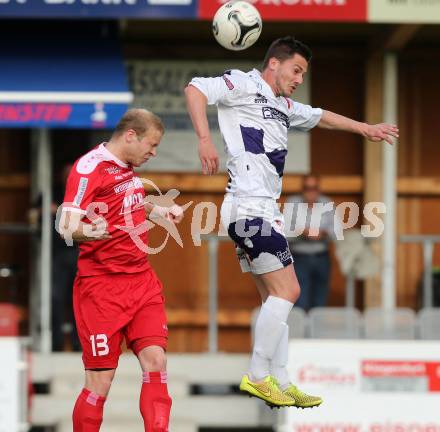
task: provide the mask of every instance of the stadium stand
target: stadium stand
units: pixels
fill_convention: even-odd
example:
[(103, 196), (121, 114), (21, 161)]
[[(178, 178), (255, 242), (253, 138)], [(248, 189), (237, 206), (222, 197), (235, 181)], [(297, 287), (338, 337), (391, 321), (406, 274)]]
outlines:
[(414, 310), (407, 308), (397, 308), (393, 310), (389, 310), (381, 308), (369, 308), (364, 313), (364, 323), (365, 337), (368, 339), (395, 340), (400, 340), (415, 339), (416, 335), (416, 316)]
[(360, 313), (356, 308), (322, 307), (311, 309), (309, 313), (310, 331), (310, 336), (313, 338), (330, 339), (357, 339), (361, 337), (361, 332), (362, 318)]
[(440, 308), (425, 308), (419, 311), (417, 319), (420, 338), (424, 340), (440, 340)]

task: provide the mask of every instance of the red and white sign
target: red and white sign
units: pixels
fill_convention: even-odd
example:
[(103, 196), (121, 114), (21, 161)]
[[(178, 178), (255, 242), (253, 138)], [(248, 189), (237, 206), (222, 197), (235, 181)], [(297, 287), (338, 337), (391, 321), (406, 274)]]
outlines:
[(319, 408), (300, 412), (293, 409), (281, 410), (278, 417), (277, 432), (440, 432), (440, 344), (435, 341), (410, 341), (336, 340), (290, 339), (289, 344), (289, 373), (293, 381), (305, 392), (322, 396), (325, 402)]
[(362, 377), (425, 377), (428, 384), (428, 390), (431, 392), (440, 392), (440, 361), (388, 361), (366, 360), (362, 362)]
[[(309, 21), (364, 22), (367, 20), (367, 0), (249, 0), (259, 11), (262, 16), (263, 20), (288, 21)], [(219, 7), (229, 0), (199, 0), (199, 11), (198, 16), (202, 19), (211, 19)]]
[(367, 360), (362, 362), (362, 375), (369, 377), (381, 377), (386, 376), (403, 377), (426, 376), (427, 373), (426, 362), (414, 361), (389, 361)]
[(318, 408), (301, 411), (294, 409), (279, 410), (277, 432), (440, 432), (440, 417), (438, 412), (440, 400), (438, 395), (402, 393), (380, 394), (360, 394), (349, 398), (345, 395), (336, 392), (325, 392), (320, 394), (324, 400), (323, 404)]

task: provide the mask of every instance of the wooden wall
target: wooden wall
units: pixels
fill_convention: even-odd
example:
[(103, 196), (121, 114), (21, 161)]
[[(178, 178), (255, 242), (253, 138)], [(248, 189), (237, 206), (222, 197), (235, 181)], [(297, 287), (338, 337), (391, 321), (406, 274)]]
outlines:
[[(28, 177), (30, 166), (30, 135), (28, 131), (22, 130), (10, 130), (0, 129), (0, 223), (6, 223), (17, 222), (26, 223), (29, 204), (29, 181)], [(29, 264), (29, 237), (25, 235), (4, 234), (0, 232), (0, 263), (15, 265), (19, 271), (16, 279), (19, 301), (23, 304), (27, 302), (29, 280), (28, 276)], [(9, 280), (0, 278), (0, 301), (10, 301)]]
[[(365, 60), (362, 51), (354, 51), (349, 49), (335, 51), (319, 50), (317, 56), (312, 61), (311, 73), (312, 77), (311, 96), (311, 104), (361, 121), (364, 119), (364, 112), (365, 98), (364, 94), (365, 80), (364, 74)], [(363, 175), (363, 142), (361, 136), (315, 128), (311, 134), (311, 169), (313, 173), (329, 176), (354, 175)]]
[[(400, 59), (399, 70), (399, 92), (400, 100), (399, 113), (401, 133), (398, 152), (398, 175), (407, 177), (415, 180), (427, 177), (432, 178), (434, 183), (440, 184), (440, 131), (437, 126), (438, 118), (438, 102), (440, 98), (440, 57), (437, 50), (420, 50), (404, 52)], [(422, 194), (418, 196), (400, 195), (398, 202), (398, 234), (438, 234), (440, 230), (440, 201), (438, 195)], [(401, 244), (398, 249), (397, 283), (398, 289), (398, 305), (413, 307), (419, 304), (417, 289), (420, 284), (423, 269), (422, 256), (422, 249), (420, 245)], [(434, 266), (440, 266), (440, 246), (436, 246), (434, 256)]]

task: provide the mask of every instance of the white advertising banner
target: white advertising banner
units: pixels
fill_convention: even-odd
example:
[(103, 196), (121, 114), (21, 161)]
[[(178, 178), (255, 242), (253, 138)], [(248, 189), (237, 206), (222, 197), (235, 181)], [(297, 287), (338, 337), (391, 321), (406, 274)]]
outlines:
[(369, 0), (368, 7), (368, 21), (375, 23), (440, 23), (440, 0)]
[(324, 403), (318, 408), (305, 410), (285, 409), (281, 411), (277, 432), (440, 432), (440, 342), (407, 341), (343, 341), (321, 340), (291, 340), (289, 350), (290, 359), (289, 372), (294, 382), (303, 390), (323, 397)]
[(27, 394), (26, 381), (27, 367), (24, 358), (23, 340), (19, 338), (7, 337), (0, 337), (0, 432), (23, 432), (29, 430), (26, 421)]
[[(130, 82), (130, 88), (134, 95), (133, 106), (146, 108), (154, 112), (162, 118), (166, 127), (166, 132), (159, 148), (159, 157), (152, 159), (141, 170), (156, 171), (201, 172), (197, 149), (197, 138), (193, 130), (191, 122), (187, 113), (183, 90), (193, 77), (199, 76), (205, 77), (222, 75), (226, 69), (237, 69), (248, 71), (262, 66), (256, 62), (240, 61), (156, 61), (132, 60), (127, 63)], [(310, 171), (309, 134), (300, 132), (290, 132), (289, 137), (289, 152), (286, 158), (284, 173), (306, 173)], [(212, 134), (212, 138), (219, 154), (221, 171), (225, 171), (225, 156), (222, 139), (218, 127), (216, 109), (211, 105), (208, 109), (208, 116)], [(306, 75), (305, 81), (294, 94), (294, 99), (302, 103), (310, 103), (310, 77)]]

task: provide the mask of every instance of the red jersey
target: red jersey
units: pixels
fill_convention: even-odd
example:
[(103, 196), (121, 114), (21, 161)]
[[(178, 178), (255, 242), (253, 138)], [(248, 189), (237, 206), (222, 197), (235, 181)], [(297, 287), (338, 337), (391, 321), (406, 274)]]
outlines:
[(112, 238), (107, 240), (100, 240), (79, 243), (78, 276), (86, 276), (113, 273), (136, 273), (144, 271), (150, 268), (146, 252), (147, 242), (146, 213), (143, 204), (145, 194), (143, 185), (140, 179), (136, 177), (132, 167), (116, 158), (110, 151), (106, 149), (105, 144), (101, 144), (76, 161), (68, 177), (63, 205), (63, 209), (84, 214), (83, 222), (90, 223), (95, 217), (104, 217), (108, 225), (107, 229)]

